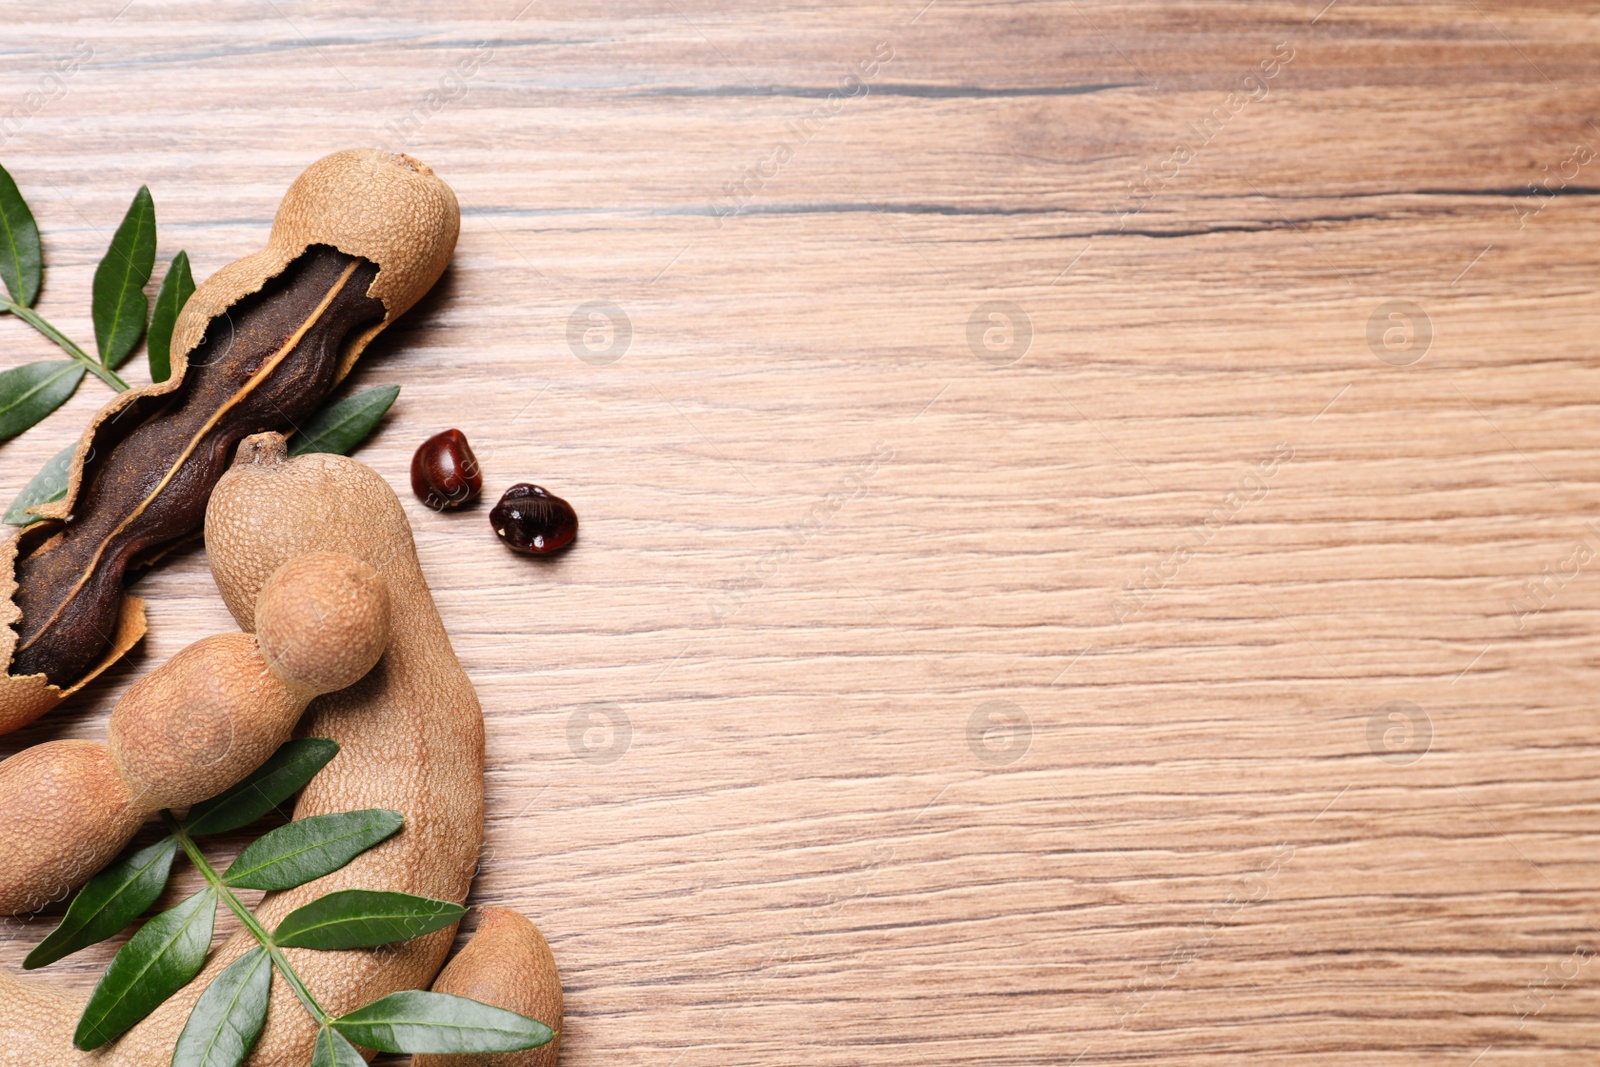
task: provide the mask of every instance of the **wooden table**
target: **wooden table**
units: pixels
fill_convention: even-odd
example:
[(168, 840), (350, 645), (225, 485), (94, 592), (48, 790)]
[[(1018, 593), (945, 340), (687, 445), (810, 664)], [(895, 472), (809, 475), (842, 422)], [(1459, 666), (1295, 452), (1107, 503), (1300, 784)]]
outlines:
[[(478, 446), (491, 492), (531, 479), (573, 500), (584, 523), (575, 551), (547, 564), (512, 557), (488, 533), (485, 510), (441, 518), (407, 497), (424, 563), (488, 717), (490, 826), (476, 900), (520, 907), (548, 934), (565, 977), (567, 1064), (1592, 1064), (1600, 1037), (1600, 782), (1595, 705), (1600, 676), (1600, 362), (1595, 358), (1600, 5), (1471, 0), (1454, 3), (715, 3), (260, 3), (208, 7), (157, 0), (25, 0), (8, 4), (0, 83), (4, 162), (35, 204), (50, 257), (41, 311), (85, 339), (91, 269), (135, 187), (155, 193), (162, 260), (186, 248), (200, 277), (261, 244), (283, 188), (313, 158), (353, 143), (405, 147), (454, 184), (465, 210), (459, 251), (444, 284), (364, 361), (355, 384), (402, 383), (401, 401), (362, 456), (399, 488), (420, 439), (456, 425)], [(102, 736), (106, 710), (129, 681), (191, 640), (231, 626), (197, 549), (143, 579), (153, 632), (78, 708), (5, 740), (2, 754), (53, 736)], [(49, 422), (0, 448), (0, 497), (9, 498), (109, 395), (93, 380)], [(20, 323), (0, 322), (6, 366), (51, 355)], [(55, 980), (87, 987), (109, 956), (110, 945), (57, 967)], [(15, 967), (49, 918), (7, 932), (0, 961)]]

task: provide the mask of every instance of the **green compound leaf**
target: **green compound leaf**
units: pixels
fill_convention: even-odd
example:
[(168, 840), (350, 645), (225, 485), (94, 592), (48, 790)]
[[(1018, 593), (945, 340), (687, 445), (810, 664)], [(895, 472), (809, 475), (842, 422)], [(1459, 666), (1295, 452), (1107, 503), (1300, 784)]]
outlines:
[(144, 334), (150, 303), (143, 290), (153, 271), (156, 243), (156, 220), (152, 198), (147, 186), (140, 186), (96, 271), (93, 282), (92, 314), (101, 363), (114, 370), (124, 363)]
[(450, 926), (463, 916), (467, 909), (449, 902), (401, 893), (364, 890), (347, 890), (330, 893), (292, 912), (281, 921), (272, 937), (278, 946), (333, 950), (376, 947), (407, 940)]
[(42, 278), (42, 245), (34, 216), (9, 173), (0, 166), (0, 276), (15, 303), (29, 308), (37, 298)]
[(272, 971), (271, 961), (266, 949), (258, 946), (234, 961), (215, 978), (200, 997), (190, 1015), (174, 1050), (170, 1067), (238, 1067), (254, 1045), (265, 1023), (268, 1008)]
[(118, 933), (153, 904), (166, 884), (178, 845), (174, 838), (169, 837), (123, 857), (89, 880), (75, 896), (61, 922), (26, 958), (23, 965), (25, 969), (37, 969)]
[(133, 1026), (194, 977), (201, 968), (211, 941), (217, 898), (215, 891), (208, 887), (145, 924), (118, 952), (97, 984), (77, 1025), (73, 1044), (87, 1051), (102, 1046)]
[(73, 360), (54, 360), (23, 364), (0, 373), (0, 440), (9, 439), (33, 426), (57, 408), (71, 396), (86, 372), (81, 364)]
[(329, 1027), (325, 1026), (320, 1029), (317, 1037), (312, 1067), (367, 1067), (365, 1058), (342, 1035)]
[(370, 434), (397, 397), (401, 388), (397, 385), (374, 387), (349, 396), (314, 413), (291, 439), (288, 452), (292, 456), (313, 452), (347, 454)]
[(384, 1052), (462, 1053), (512, 1051), (537, 1047), (550, 1041), (554, 1034), (548, 1026), (525, 1016), (462, 997), (424, 991), (399, 991), (332, 1021), (332, 1026), (354, 1043)]
[(3, 518), (4, 523), (19, 526), (26, 526), (42, 520), (27, 509), (46, 503), (62, 499), (67, 492), (70, 463), (77, 446), (76, 441), (51, 458), (22, 490), (6, 511)]
[(399, 812), (385, 809), (367, 809), (358, 811), (309, 817), (292, 822), (262, 836), (245, 849), (222, 876), (228, 886), (274, 891), (289, 889), (338, 870), (357, 855), (400, 830), (403, 820)]
[(161, 382), (170, 378), (170, 352), (174, 329), (179, 312), (195, 290), (195, 286), (186, 252), (180, 250), (171, 262), (156, 297), (147, 338), (147, 354), (153, 382)]
[(303, 738), (289, 741), (280, 748), (252, 774), (224, 793), (193, 806), (184, 821), (185, 830), (192, 836), (222, 833), (248, 825), (265, 815), (308, 783), (339, 751), (338, 743), (324, 738)]

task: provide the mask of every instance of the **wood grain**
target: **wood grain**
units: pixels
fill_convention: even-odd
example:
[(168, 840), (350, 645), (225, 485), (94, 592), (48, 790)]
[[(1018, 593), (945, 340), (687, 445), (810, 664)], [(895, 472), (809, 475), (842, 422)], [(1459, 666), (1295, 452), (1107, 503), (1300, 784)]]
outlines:
[[(1600, 4), (1472, 0), (1462, 3), (725, 3), (220, 3), (23, 0), (9, 5), (0, 74), (1, 158), (36, 206), (49, 257), (41, 312), (84, 339), (92, 265), (139, 182), (156, 194), (162, 259), (187, 248), (199, 277), (260, 244), (282, 189), (312, 159), (348, 144), (404, 145), (455, 185), (466, 216), (447, 280), (361, 363), (356, 384), (402, 383), (399, 405), (361, 457), (402, 488), (411, 448), (450, 425), (476, 444), (491, 492), (531, 479), (574, 501), (584, 524), (574, 551), (544, 565), (509, 555), (488, 534), (485, 509), (443, 518), (408, 500), (425, 568), (489, 718), (489, 844), (474, 900), (520, 908), (547, 934), (566, 981), (565, 1063), (712, 1064), (1590, 1064), (1600, 1036), (1600, 814), (1593, 633), (1600, 628), (1600, 384), (1595, 307)], [(4, 753), (55, 736), (102, 736), (106, 709), (133, 677), (195, 638), (230, 626), (197, 548), (143, 579), (152, 635), (76, 709), (4, 741)], [(49, 422), (0, 448), (0, 497), (8, 498), (106, 399), (92, 380)], [(631, 333), (619, 359), (577, 358), (618, 338), (575, 312), (594, 301), (621, 309)], [(43, 102), (27, 96), (78, 40), (94, 53)], [(50, 356), (18, 323), (0, 322), (6, 365)], [(107, 946), (54, 967), (55, 980), (86, 988), (110, 954)], [(0, 961), (15, 967), (49, 918), (7, 930)], [(846, 80), (880, 43), (893, 52), (860, 87)]]

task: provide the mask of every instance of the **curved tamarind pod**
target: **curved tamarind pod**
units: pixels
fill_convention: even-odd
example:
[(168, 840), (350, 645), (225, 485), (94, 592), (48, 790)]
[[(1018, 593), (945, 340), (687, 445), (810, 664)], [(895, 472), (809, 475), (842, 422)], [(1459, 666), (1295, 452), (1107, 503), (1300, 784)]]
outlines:
[[(223, 599), (243, 626), (253, 617), (266, 578), (289, 560), (313, 551), (340, 550), (371, 563), (388, 584), (392, 618), (390, 644), (376, 667), (356, 684), (313, 701), (301, 731), (338, 741), (341, 752), (305, 787), (294, 818), (372, 807), (395, 809), (405, 817), (402, 831), (330, 875), (292, 890), (266, 895), (254, 914), (270, 930), (289, 912), (329, 892), (353, 888), (405, 892), (463, 904), (477, 863), (483, 832), (483, 719), (477, 696), (454, 654), (417, 559), (412, 533), (399, 499), (380, 475), (352, 458), (309, 453), (289, 460), (282, 436), (264, 433), (242, 441), (234, 465), (213, 491), (206, 522), (207, 555)], [(377, 949), (336, 951), (283, 950), (323, 1007), (337, 1016), (400, 989), (427, 988), (453, 943), (454, 926), (406, 942)], [(242, 934), (218, 948), (198, 978), (104, 1051), (103, 1065), (164, 1067), (195, 1000), (225, 966), (255, 944)], [(286, 983), (274, 980), (267, 1023), (248, 1063), (254, 1067), (296, 1067), (310, 1062), (316, 1027)], [(4, 990), (0, 987), (0, 1017), (7, 1011)]]
[(0, 807), (9, 813), (0, 824), (0, 914), (32, 911), (61, 898), (116, 856), (148, 817), (163, 808), (181, 808), (220, 793), (254, 770), (286, 740), (309, 702), (317, 695), (347, 686), (368, 672), (381, 657), (389, 637), (389, 598), (385, 582), (368, 563), (339, 553), (315, 553), (284, 563), (265, 584), (254, 620), (259, 634), (237, 633), (211, 636), (191, 644), (128, 689), (111, 714), (108, 744), (74, 740), (47, 741), (0, 762)]
[(337, 152), (313, 164), (293, 183), (280, 206), (266, 248), (221, 269), (192, 294), (175, 325), (170, 379), (119, 395), (96, 415), (73, 456), (65, 499), (32, 509), (45, 519), (0, 547), (0, 676), (0, 732), (15, 729), (50, 709), (117, 659), (144, 634), (143, 603), (121, 591), (125, 570), (200, 527), (208, 495), (239, 439), (264, 429), (289, 428), (316, 409), (380, 330), (415, 303), (435, 283), (451, 256), (459, 229), (459, 208), (450, 188), (417, 160), (372, 149)]
[(443, 969), (431, 988), (436, 992), (456, 994), (535, 1018), (554, 1029), (557, 1035), (546, 1045), (525, 1051), (490, 1054), (421, 1054), (413, 1057), (412, 1067), (556, 1067), (563, 1016), (563, 994), (553, 955), (538, 928), (520, 913), (503, 907), (487, 906), (480, 908), (480, 925), (468, 943)]

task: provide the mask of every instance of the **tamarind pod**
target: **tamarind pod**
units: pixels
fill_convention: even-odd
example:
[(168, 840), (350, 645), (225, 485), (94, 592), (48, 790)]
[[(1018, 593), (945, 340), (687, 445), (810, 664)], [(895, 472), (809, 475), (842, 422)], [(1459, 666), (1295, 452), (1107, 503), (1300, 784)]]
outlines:
[(196, 290), (180, 315), (174, 333), (172, 375), (167, 381), (119, 395), (96, 416), (74, 452), (65, 499), (33, 509), (47, 520), (26, 529), (0, 552), (0, 661), (8, 665), (0, 684), (0, 732), (14, 729), (48, 710), (121, 656), (144, 632), (142, 604), (121, 591), (125, 570), (199, 527), (207, 496), (241, 437), (268, 428), (288, 429), (319, 405), (377, 333), (421, 297), (445, 269), (459, 230), (459, 210), (450, 188), (416, 160), (375, 150), (347, 150), (317, 161), (293, 183), (277, 213), (267, 248), (221, 269)]
[[(476, 694), (456, 658), (420, 568), (408, 520), (398, 499), (381, 476), (352, 458), (314, 453), (288, 459), (282, 436), (264, 433), (241, 442), (235, 463), (213, 492), (206, 519), (207, 554), (223, 600), (241, 625), (249, 625), (264, 580), (286, 561), (313, 551), (342, 551), (372, 564), (389, 588), (392, 621), (390, 644), (375, 668), (356, 684), (312, 701), (301, 731), (337, 740), (342, 750), (308, 785), (295, 808), (295, 818), (370, 807), (397, 809), (405, 819), (403, 830), (338, 871), (293, 890), (266, 895), (255, 916), (270, 930), (291, 911), (331, 891), (354, 888), (395, 891), (464, 903), (480, 852), (483, 828), (483, 720)], [(400, 989), (428, 988), (453, 943), (454, 926), (403, 943), (377, 949), (337, 951), (283, 950), (323, 1007), (337, 1016)], [(107, 1049), (102, 1063), (115, 1067), (163, 1067), (195, 1001), (221, 969), (255, 944), (243, 934), (220, 947), (192, 983)], [(274, 982), (266, 1026), (247, 1064), (257, 1067), (309, 1064), (317, 1027), (284, 982)]]
[(412, 1067), (555, 1067), (558, 1059), (563, 1012), (563, 994), (553, 955), (538, 928), (520, 913), (500, 906), (479, 907), (480, 925), (465, 947), (444, 967), (432, 986), (433, 991), (466, 997), (538, 1019), (555, 1030), (555, 1037), (546, 1045), (530, 1050), (492, 1054), (420, 1054), (413, 1058)]
[(256, 599), (252, 628), (263, 659), (273, 674), (312, 697), (345, 688), (364, 676), (379, 660), (390, 639), (391, 604), (387, 584), (372, 565), (342, 552), (323, 551), (304, 554), (286, 561), (271, 574)]
[(108, 744), (67, 739), (30, 747), (0, 763), (0, 806), (10, 814), (0, 823), (0, 914), (31, 911), (64, 897), (118, 853), (148, 817), (163, 808), (183, 808), (224, 791), (264, 762), (287, 738), (312, 697), (349, 685), (374, 666), (389, 640), (389, 599), (384, 581), (369, 564), (339, 553), (314, 553), (289, 561), (275, 571), (258, 601), (255, 621), (259, 634), (235, 633), (211, 636), (191, 644), (128, 689), (111, 714)]
[(0, 763), (0, 803), (10, 815), (0, 823), (0, 915), (29, 912), (62, 899), (112, 859), (150, 815), (165, 806), (183, 806), (221, 791), (259, 764), (287, 737), (309, 697), (299, 698), (267, 670), (251, 635), (235, 633), (206, 638), (187, 647), (129, 689), (112, 714), (111, 745), (87, 741), (57, 740), (27, 748)]
[(209, 490), (225, 469), (232, 447), (250, 432), (308, 417), (331, 388), (345, 337), (361, 325), (382, 316), (382, 305), (364, 293), (377, 270), (372, 264), (324, 246), (312, 246), (292, 262), (260, 292), (244, 299), (207, 327), (204, 362), (191, 356), (183, 389), (149, 411), (132, 414), (101, 432), (99, 443), (105, 449), (76, 504), (73, 519), (57, 531), (26, 532), (16, 566), (16, 605), (22, 612), (11, 670), (20, 676), (41, 675), (58, 684), (79, 678), (101, 654), (105, 624), (120, 600), (125, 573), (136, 558), (188, 534), (201, 523)]

